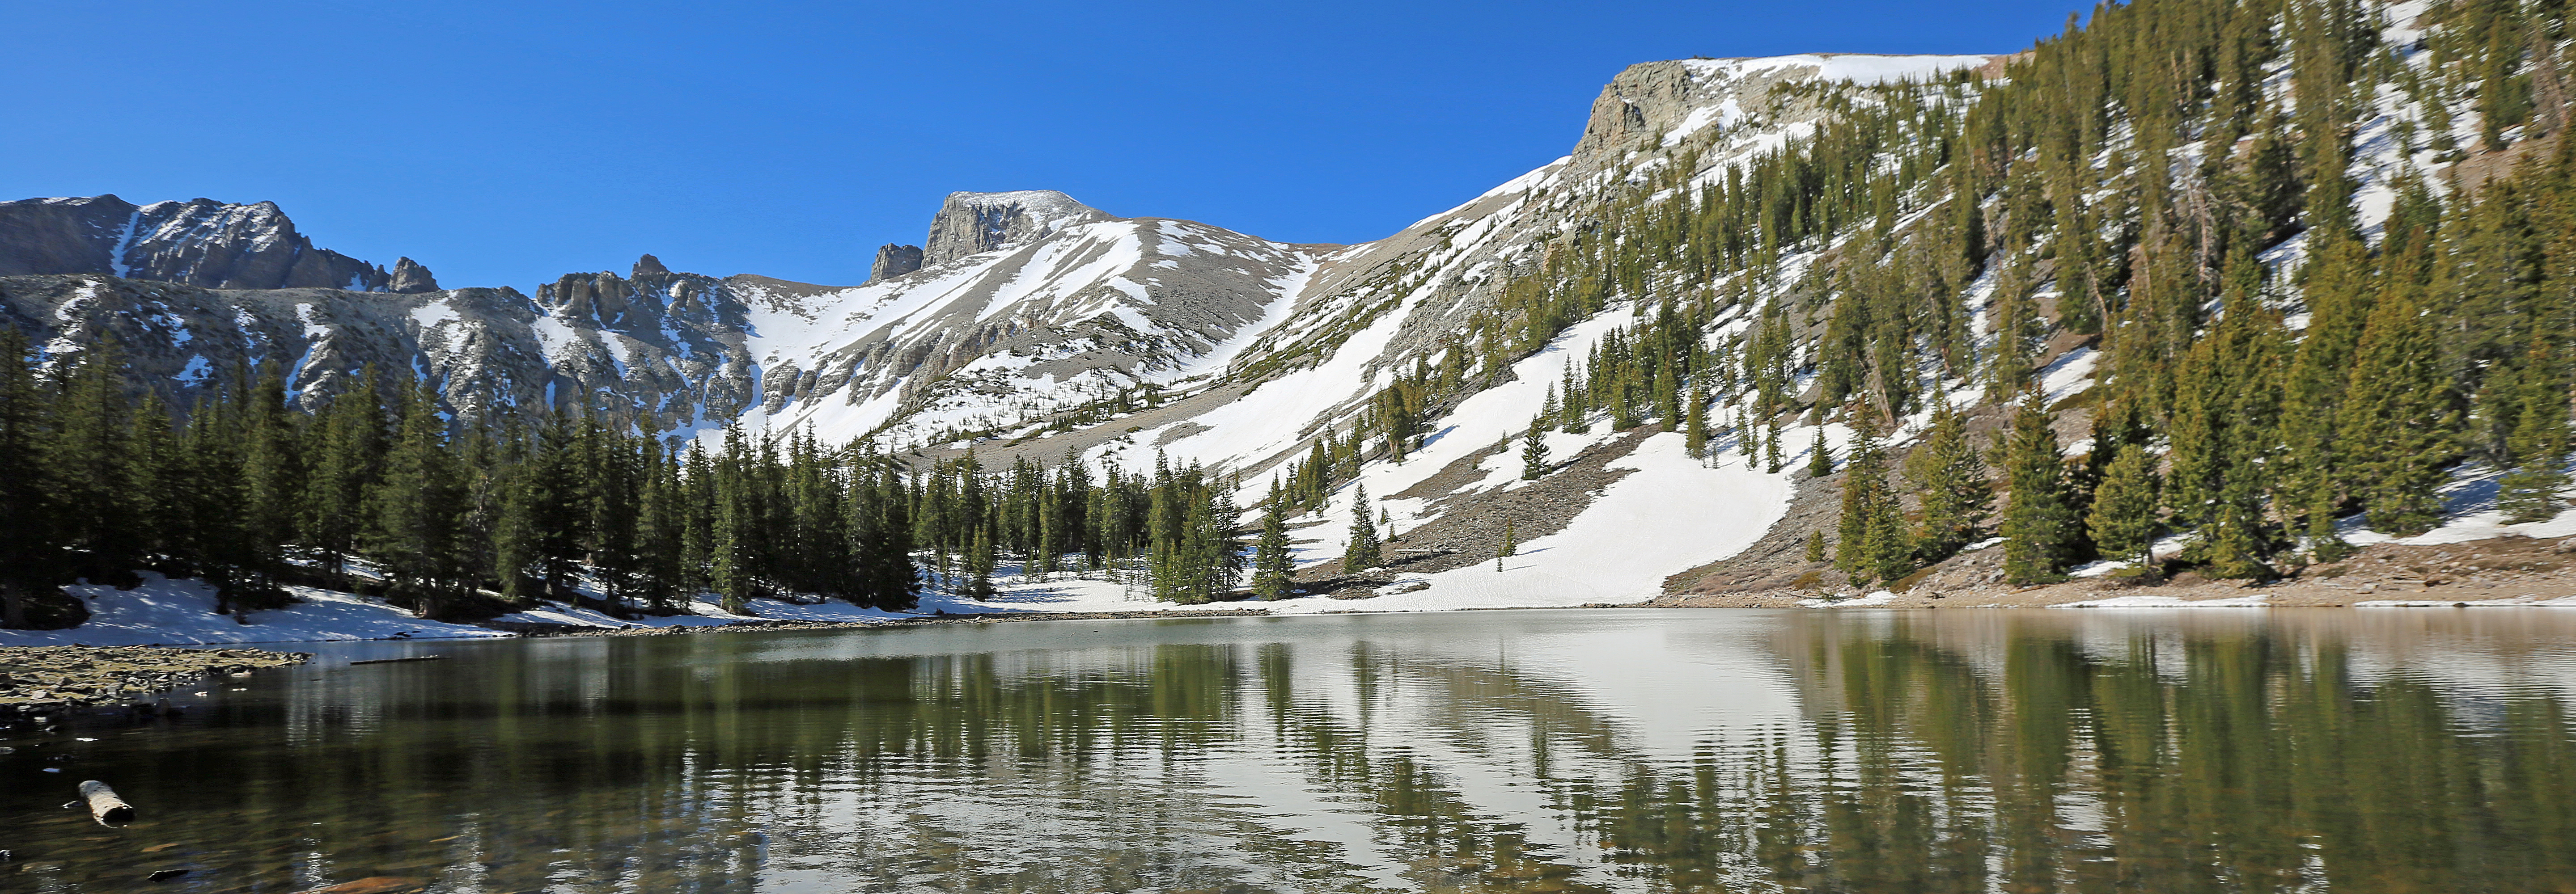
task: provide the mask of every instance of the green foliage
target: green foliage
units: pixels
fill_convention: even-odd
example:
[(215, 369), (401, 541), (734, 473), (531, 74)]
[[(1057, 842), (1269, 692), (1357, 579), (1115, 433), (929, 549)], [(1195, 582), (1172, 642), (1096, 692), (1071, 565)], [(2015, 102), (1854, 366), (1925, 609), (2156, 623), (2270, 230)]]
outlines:
[(1920, 500), (1922, 516), (1916, 527), (1913, 545), (1919, 559), (1927, 563), (1940, 561), (1981, 538), (1993, 495), (1985, 465), (1967, 433), (1965, 417), (1945, 402), (1937, 406), (1924, 442), (1904, 462), (1904, 476)]
[(1274, 480), (1269, 497), (1264, 501), (1260, 533), (1256, 543), (1251, 584), (1255, 598), (1266, 600), (1284, 599), (1291, 595), (1292, 558), (1285, 522), (1285, 513), (1280, 485)]
[(2030, 391), (2015, 405), (2009, 430), (1999, 434), (1996, 450), (2009, 490), (1999, 533), (2006, 539), (2004, 569), (2006, 581), (2020, 586), (2063, 580), (2063, 572), (2080, 551), (2082, 532), (2072, 503), (2068, 478), (2049, 414), (2040, 406), (2041, 395)]
[(2126, 449), (2108, 463), (2102, 482), (2097, 488), (2087, 523), (2087, 533), (2103, 555), (2149, 564), (2148, 552), (2159, 535), (2159, 489), (2154, 457), (2142, 449)]
[(1369, 516), (1368, 501), (1364, 485), (1354, 485), (1353, 512), (1348, 541), (1342, 560), (1342, 567), (1345, 573), (1352, 573), (1384, 565), (1376, 524)]
[(1892, 582), (1908, 574), (1916, 567), (1896, 494), (1887, 479), (1889, 469), (1886, 453), (1865, 419), (1855, 430), (1843, 481), (1840, 524), (1835, 563), (1857, 586), (1876, 581)]
[(2457, 414), (2446, 392), (2432, 327), (2414, 290), (2400, 285), (2380, 299), (2359, 342), (2348, 386), (2340, 440), (2350, 446), (2354, 473), (2373, 529), (2401, 537), (2426, 532), (2438, 522), (2441, 506), (2437, 488), (2444, 478), (2442, 470), (2456, 455)]
[(2550, 520), (2566, 508), (2558, 494), (2567, 487), (2569, 388), (2548, 344), (2544, 340), (2532, 350), (2520, 375), (2518, 393), (2499, 401), (2509, 401), (2517, 415), (2509, 443), (2509, 471), (2500, 481), (2499, 506), (2510, 524)]
[(1549, 449), (1544, 441), (1544, 417), (1533, 419), (1528, 431), (1524, 434), (1522, 455), (1523, 465), (1521, 476), (1523, 480), (1535, 481), (1544, 476), (1551, 468), (1548, 462)]

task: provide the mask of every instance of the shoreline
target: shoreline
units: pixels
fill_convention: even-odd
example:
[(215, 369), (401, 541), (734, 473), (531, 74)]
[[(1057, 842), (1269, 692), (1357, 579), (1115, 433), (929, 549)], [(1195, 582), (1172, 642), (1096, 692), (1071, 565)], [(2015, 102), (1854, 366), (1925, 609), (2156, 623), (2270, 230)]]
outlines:
[(249, 674), (258, 670), (301, 665), (312, 659), (311, 653), (248, 649), (209, 649), (168, 646), (66, 646), (0, 647), (0, 720), (62, 710), (122, 708), (146, 714), (162, 714), (167, 708), (149, 700), (211, 677)]
[[(1436, 608), (1374, 607), (1374, 598), (1346, 599), (1330, 610), (1285, 612), (1259, 601), (1223, 602), (1203, 606), (1095, 611), (1003, 610), (850, 618), (703, 618), (710, 623), (620, 625), (514, 620), (442, 625), (446, 634), (416, 628), (370, 637), (365, 629), (328, 631), (335, 636), (250, 641), (229, 639), (92, 645), (77, 642), (0, 646), (0, 666), (8, 654), (50, 649), (106, 651), (152, 649), (175, 668), (199, 666), (198, 659), (173, 657), (176, 653), (249, 652), (266, 655), (296, 654), (276, 647), (311, 643), (678, 635), (719, 632), (892, 628), (932, 624), (1215, 618), (1580, 608), (1931, 609), (1996, 608), (2576, 608), (2576, 537), (2556, 542), (2516, 536), (2420, 545), (2381, 543), (2368, 546), (2339, 561), (2300, 569), (2270, 581), (2208, 580), (2188, 571), (2163, 582), (2127, 579), (2096, 566), (2060, 582), (2018, 587), (2001, 583), (1999, 547), (1969, 551), (1885, 588), (1824, 585), (1824, 580), (1843, 577), (1828, 566), (1814, 565), (1795, 583), (1782, 587), (1773, 576), (1689, 592), (1668, 591), (1628, 601), (1597, 601), (1571, 605), (1464, 605)], [(15, 692), (0, 678), (0, 710), (6, 710)], [(77, 638), (80, 628), (49, 632), (59, 639)], [(181, 638), (194, 631), (172, 629)]]

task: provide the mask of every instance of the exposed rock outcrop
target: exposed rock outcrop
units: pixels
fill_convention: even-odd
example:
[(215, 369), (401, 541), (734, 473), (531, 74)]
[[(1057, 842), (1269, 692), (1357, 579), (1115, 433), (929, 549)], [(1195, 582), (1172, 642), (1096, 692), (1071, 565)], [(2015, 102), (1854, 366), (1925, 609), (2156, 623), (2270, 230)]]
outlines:
[(392, 279), (382, 268), (314, 246), (272, 202), (241, 205), (201, 199), (136, 206), (111, 194), (86, 198), (50, 198), (0, 202), (0, 275), (53, 274), (94, 274), (231, 289), (327, 288), (385, 291)]
[(875, 257), (868, 282), (874, 283), (905, 275), (918, 270), (922, 265), (924, 255), (922, 247), (910, 245), (888, 244), (880, 247)]
[(387, 291), (406, 294), (413, 294), (440, 291), (440, 287), (429, 269), (408, 257), (400, 257), (387, 284)]
[(1037, 241), (1076, 224), (1112, 219), (1107, 215), (1052, 189), (993, 193), (957, 192), (949, 195), (935, 216), (922, 251), (923, 266), (937, 266), (980, 253)]

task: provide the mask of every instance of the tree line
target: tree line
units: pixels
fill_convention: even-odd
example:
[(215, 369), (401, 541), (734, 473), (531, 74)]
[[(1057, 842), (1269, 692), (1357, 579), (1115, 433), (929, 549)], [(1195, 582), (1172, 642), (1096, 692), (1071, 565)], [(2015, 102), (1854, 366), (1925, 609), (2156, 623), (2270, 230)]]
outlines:
[[(910, 610), (929, 584), (977, 598), (994, 595), (997, 564), (1009, 557), (1035, 578), (1080, 569), (1123, 574), (1165, 601), (1204, 602), (1224, 597), (1244, 581), (1248, 559), (1230, 478), (1161, 460), (1149, 472), (1019, 460), (989, 472), (973, 454), (938, 462), (884, 455), (861, 442), (830, 447), (801, 432), (768, 439), (728, 430), (718, 446), (671, 447), (639, 432), (569, 410), (472, 427), (456, 423), (427, 382), (386, 382), (373, 371), (310, 413), (292, 408), (279, 375), (237, 369), (188, 408), (173, 408), (129, 377), (114, 340), (48, 356), (16, 328), (0, 329), (0, 592), (8, 627), (76, 622), (50, 594), (75, 580), (133, 585), (137, 569), (204, 580), (224, 613), (285, 605), (295, 584), (369, 591), (425, 617), (482, 618), (549, 600), (626, 613), (677, 613), (702, 597), (739, 612), (754, 598), (837, 599), (877, 609)], [(1285, 595), (1285, 541), (1269, 557), (1269, 596)]]

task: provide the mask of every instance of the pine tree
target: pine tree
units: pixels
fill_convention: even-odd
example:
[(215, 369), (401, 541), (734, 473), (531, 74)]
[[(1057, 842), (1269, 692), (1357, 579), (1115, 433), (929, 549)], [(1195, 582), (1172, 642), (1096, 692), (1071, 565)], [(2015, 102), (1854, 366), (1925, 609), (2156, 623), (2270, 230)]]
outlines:
[(2440, 519), (2442, 470), (2457, 454), (2451, 433), (2458, 428), (2456, 412), (2446, 403), (2444, 380), (2432, 334), (2412, 290), (2401, 286), (2381, 297), (2359, 342), (2349, 382), (2341, 441), (2351, 447), (2358, 489), (2373, 529), (2396, 536), (2413, 536), (2430, 530)]
[(1689, 395), (1685, 421), (1685, 447), (1687, 455), (1695, 459), (1707, 458), (1707, 447), (1710, 437), (1708, 410), (1709, 397), (1702, 388), (1694, 386)]
[(1783, 463), (1780, 442), (1783, 434), (1781, 430), (1782, 423), (1780, 417), (1775, 414), (1768, 419), (1765, 435), (1762, 440), (1766, 471), (1770, 474), (1778, 474), (1783, 467)]
[(319, 549), (326, 569), (335, 574), (341, 573), (344, 557), (354, 552), (364, 526), (364, 496), (380, 477), (385, 445), (385, 417), (376, 369), (371, 363), (363, 370), (359, 383), (335, 396), (309, 430), (312, 444), (303, 452), (311, 461), (305, 489), (302, 524), (306, 542)]
[(1503, 569), (1503, 559), (1517, 554), (1518, 543), (1515, 525), (1511, 518), (1506, 517), (1502, 537), (1502, 543), (1497, 552), (1496, 569), (1499, 574)]
[(2376, 295), (2365, 243), (2340, 230), (2320, 243), (2303, 273), (2311, 319), (2284, 380), (2282, 423), (2286, 460), (2285, 485), (2291, 501), (2283, 510), (2303, 517), (2310, 550), (2321, 560), (2334, 561), (2350, 551), (2335, 530), (2335, 510), (2343, 496), (2349, 472), (2337, 429), (2352, 359)]
[(44, 422), (52, 413), (37, 378), (28, 337), (14, 325), (0, 325), (0, 506), (7, 509), (0, 512), (0, 627), (24, 629), (31, 621), (28, 605), (31, 592), (52, 580), (60, 545), (53, 488), (44, 454), (48, 437)]
[(1903, 472), (1917, 495), (1923, 512), (1914, 537), (1914, 546), (1921, 561), (1940, 561), (1975, 541), (1982, 532), (1992, 495), (1986, 467), (1967, 433), (1964, 416), (1944, 402), (1937, 407), (1923, 444), (1907, 457)]
[(989, 525), (976, 524), (968, 547), (966, 570), (968, 581), (962, 591), (963, 596), (980, 601), (988, 599), (998, 593), (993, 577), (997, 564), (996, 548)]
[(1364, 485), (1355, 485), (1353, 501), (1353, 517), (1349, 532), (1349, 539), (1342, 562), (1343, 573), (1354, 573), (1383, 565), (1377, 528), (1368, 511), (1368, 501)]
[(1895, 581), (1913, 570), (1912, 555), (1896, 495), (1887, 483), (1887, 459), (1866, 412), (1855, 413), (1855, 428), (1842, 484), (1841, 518), (1835, 566), (1847, 572), (1853, 585), (1863, 585), (1873, 581)]
[(123, 578), (142, 560), (142, 482), (137, 481), (129, 441), (132, 430), (122, 354), (113, 336), (63, 362), (71, 367), (62, 384), (51, 445), (46, 452), (64, 540), (78, 558), (80, 575), (99, 582)]
[(1817, 426), (1810, 452), (1807, 472), (1810, 478), (1823, 478), (1832, 474), (1834, 465), (1831, 453), (1823, 437), (1824, 431), (1822, 426)]
[(367, 553), (379, 563), (389, 580), (388, 595), (423, 617), (435, 617), (466, 580), (466, 572), (456, 566), (458, 525), (462, 492), (453, 458), (445, 448), (445, 422), (437, 414), (434, 394), (424, 384), (405, 389), (396, 436), (386, 453), (383, 483), (369, 493)]
[(2517, 417), (2509, 443), (2512, 470), (2501, 478), (2498, 502), (2508, 523), (2528, 523), (2554, 519), (2565, 507), (2557, 495), (2567, 487), (2569, 393), (2545, 342), (2538, 343), (2530, 353), (2521, 376), (2518, 398)]
[(1545, 443), (1542, 419), (1534, 419), (1524, 438), (1522, 480), (1537, 481), (1546, 474), (1550, 467), (1548, 463), (1549, 449)]
[(2062, 580), (2062, 573), (2076, 553), (2081, 532), (2069, 499), (2066, 472), (2049, 414), (2040, 406), (2041, 396), (2034, 390), (2016, 404), (2009, 432), (1999, 433), (1997, 452), (2009, 489), (2000, 532), (2006, 540), (2004, 570), (2006, 580), (2018, 586)]
[(1805, 560), (1811, 563), (1825, 562), (1829, 555), (1829, 545), (1821, 529), (1811, 530), (1805, 545)]
[(728, 424), (722, 455), (711, 462), (713, 482), (709, 582), (723, 610), (740, 614), (759, 593), (755, 579), (758, 562), (755, 548), (758, 511), (747, 469), (750, 464), (740, 430)]
[(1278, 482), (1274, 480), (1269, 498), (1264, 501), (1260, 535), (1256, 545), (1253, 565), (1252, 588), (1256, 598), (1264, 600), (1286, 599), (1290, 596), (1293, 568), (1290, 543), (1284, 519), (1283, 497)]
[(2152, 566), (2151, 548), (2159, 532), (2159, 496), (2154, 457), (2145, 450), (2129, 446), (2109, 462), (2102, 481), (2096, 490), (2086, 530), (2103, 555), (2133, 561), (2143, 566)]

